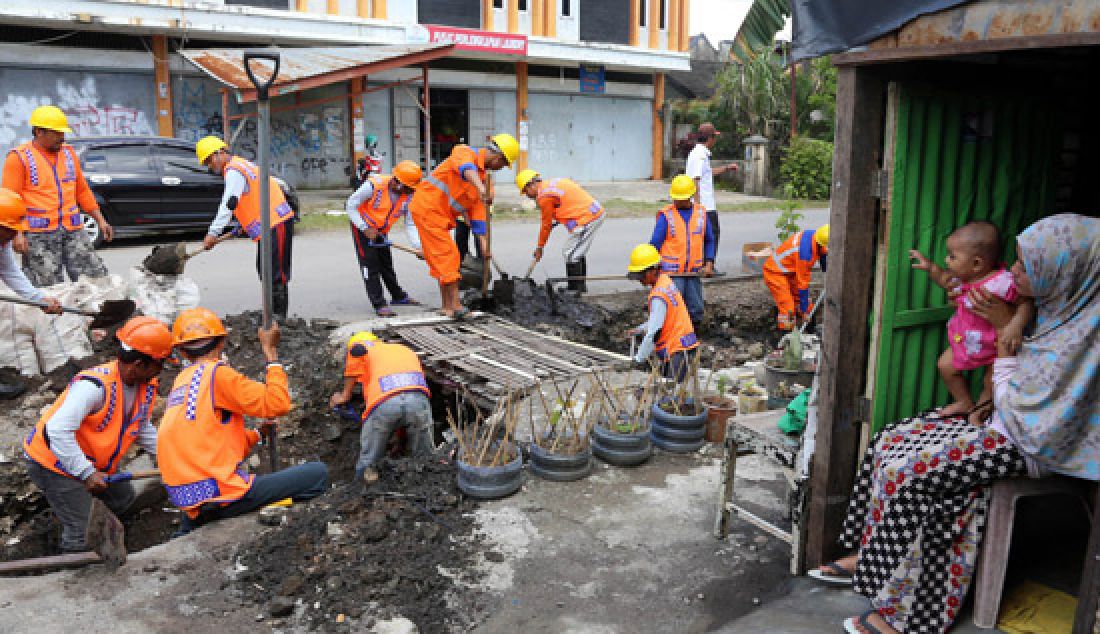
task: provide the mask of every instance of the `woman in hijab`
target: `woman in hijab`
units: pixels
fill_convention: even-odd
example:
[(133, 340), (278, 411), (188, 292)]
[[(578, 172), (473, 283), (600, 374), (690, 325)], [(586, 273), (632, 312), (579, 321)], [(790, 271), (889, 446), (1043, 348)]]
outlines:
[[(844, 622), (847, 632), (868, 634), (941, 633), (949, 630), (967, 593), (980, 544), (988, 499), (984, 486), (998, 478), (1054, 472), (1094, 481), (1100, 480), (1100, 345), (1100, 220), (1070, 213), (1041, 219), (1017, 237), (1019, 259), (1011, 270), (1021, 294), (1035, 297), (1037, 316), (1016, 357), (1000, 344), (994, 368), (994, 413), (985, 426), (972, 426), (965, 417), (936, 418), (927, 415), (901, 421), (880, 431), (864, 456), (840, 542), (856, 553), (811, 572), (811, 576), (833, 583), (851, 583), (855, 590), (871, 599), (872, 610)], [(1009, 322), (1015, 308), (988, 294), (977, 292), (970, 296), (976, 311), (1000, 329)]]

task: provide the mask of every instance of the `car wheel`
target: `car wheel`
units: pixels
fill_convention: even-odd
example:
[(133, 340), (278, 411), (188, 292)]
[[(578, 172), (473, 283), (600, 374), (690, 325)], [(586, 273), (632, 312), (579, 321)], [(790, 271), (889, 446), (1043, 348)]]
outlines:
[(101, 228), (96, 220), (91, 216), (86, 214), (82, 214), (83, 220), (83, 229), (88, 236), (92, 244), (93, 248), (100, 248), (106, 243)]

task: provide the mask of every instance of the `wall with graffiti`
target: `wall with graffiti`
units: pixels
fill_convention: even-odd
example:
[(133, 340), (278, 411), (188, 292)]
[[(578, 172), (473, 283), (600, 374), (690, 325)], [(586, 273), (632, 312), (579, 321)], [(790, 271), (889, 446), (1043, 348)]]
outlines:
[(7, 149), (30, 138), (29, 118), (33, 109), (41, 105), (56, 105), (66, 112), (75, 136), (154, 134), (155, 122), (152, 74), (130, 73), (76, 72), (51, 70), (47, 73), (36, 69), (0, 68), (0, 83), (4, 88), (0, 103), (0, 147)]
[[(348, 106), (345, 98), (301, 108), (287, 108), (296, 104), (344, 96), (347, 90), (341, 85), (334, 85), (272, 100), (271, 163), (273, 172), (300, 188), (350, 187), (351, 163), (351, 141), (348, 135)], [(209, 79), (192, 76), (175, 76), (173, 82), (175, 136), (194, 141), (208, 134), (223, 135), (220, 85)], [(232, 120), (230, 128), (235, 138), (231, 145), (233, 151), (251, 160), (257, 156), (256, 118), (250, 117), (244, 120), (243, 129), (236, 133), (240, 120)], [(232, 115), (242, 110), (231, 100)], [(254, 112), (253, 105), (245, 105), (244, 112)]]

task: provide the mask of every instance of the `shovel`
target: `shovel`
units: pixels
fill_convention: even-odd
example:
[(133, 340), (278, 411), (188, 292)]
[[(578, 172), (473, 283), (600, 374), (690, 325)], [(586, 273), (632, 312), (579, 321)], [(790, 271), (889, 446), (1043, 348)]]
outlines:
[[(62, 306), (62, 311), (72, 314), (76, 314), (93, 318), (90, 328), (96, 329), (109, 327), (123, 322), (131, 316), (135, 309), (135, 302), (131, 300), (105, 300), (100, 306), (99, 311), (94, 311)], [(47, 307), (46, 303), (33, 300), (29, 300), (14, 296), (0, 295), (0, 301), (8, 302), (43, 308)]]
[(11, 561), (0, 563), (0, 574), (31, 572), (52, 569), (80, 567), (96, 563), (104, 563), (109, 569), (113, 570), (125, 563), (127, 556), (124, 527), (117, 517), (109, 510), (104, 502), (98, 498), (93, 498), (86, 527), (86, 543), (90, 549), (89, 551)]
[[(186, 243), (178, 242), (173, 244), (154, 247), (153, 251), (142, 261), (142, 267), (152, 273), (160, 275), (179, 275), (183, 273), (186, 262), (197, 255), (206, 251), (205, 247), (201, 247), (192, 252), (188, 252)], [(234, 232), (229, 232), (216, 238), (215, 246), (236, 236)]]
[[(272, 254), (270, 214), (270, 100), (269, 91), (279, 74), (280, 56), (277, 52), (263, 51), (248, 51), (243, 54), (243, 65), (250, 80), (257, 92), (258, 135), (258, 159), (260, 171), (260, 193), (261, 225), (260, 248), (262, 295), (262, 324), (264, 329), (269, 329), (272, 324), (273, 291), (272, 286)], [(271, 473), (276, 472), (278, 465), (277, 432), (273, 424), (269, 429), (267, 440)], [(272, 62), (272, 71), (265, 81), (257, 77), (251, 64), (252, 60), (266, 60)]]

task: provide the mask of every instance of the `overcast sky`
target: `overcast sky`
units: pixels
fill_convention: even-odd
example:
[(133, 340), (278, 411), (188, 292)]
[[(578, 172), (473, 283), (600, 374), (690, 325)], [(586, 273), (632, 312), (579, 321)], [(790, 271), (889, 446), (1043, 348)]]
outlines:
[[(690, 29), (692, 35), (704, 32), (713, 45), (717, 46), (719, 41), (734, 38), (747, 12), (752, 4), (752, 0), (691, 0), (690, 7)], [(781, 39), (790, 39), (789, 26), (780, 35)]]

